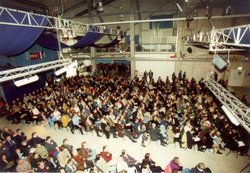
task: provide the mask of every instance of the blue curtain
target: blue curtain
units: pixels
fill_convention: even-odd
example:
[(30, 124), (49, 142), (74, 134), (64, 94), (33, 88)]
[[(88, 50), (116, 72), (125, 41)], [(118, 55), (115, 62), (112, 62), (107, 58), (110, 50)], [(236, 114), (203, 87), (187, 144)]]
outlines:
[[(44, 29), (42, 28), (38, 28), (19, 26), (4, 25), (0, 25), (0, 55), (7, 56), (14, 56), (20, 54), (30, 48), (34, 43), (40, 35)], [(11, 12), (11, 15), (10, 14), (5, 11), (3, 11), (3, 13), (0, 17), (0, 21), (3, 22), (15, 22), (13, 18), (10, 16), (12, 15), (16, 18), (19, 23), (23, 20), (23, 24), (28, 24), (28, 19), (26, 16), (24, 19), (24, 14), (17, 12)], [(33, 20), (31, 17), (31, 23), (35, 25), (35, 23), (34, 19), (38, 22), (39, 23), (40, 23), (44, 26), (48, 25), (46, 19), (43, 23), (42, 22), (42, 17), (40, 16), (35, 16), (34, 14), (34, 18)]]
[[(101, 39), (104, 35), (101, 33), (88, 32), (82, 37), (80, 37), (78, 41), (74, 45), (70, 46), (60, 42), (62, 50), (64, 48), (70, 48), (68, 47), (75, 48), (81, 48), (85, 47), (90, 46), (98, 47), (99, 46), (94, 43)], [(36, 42), (36, 43), (45, 48), (55, 50), (59, 50), (58, 46), (58, 42), (56, 37), (52, 34), (47, 34), (43, 33), (38, 39)], [(116, 44), (113, 44), (117, 42), (117, 40), (116, 39), (109, 43), (108, 44), (103, 46), (104, 47), (108, 46), (109, 47)]]
[(119, 40), (117, 37), (109, 43), (103, 44), (95, 44), (91, 45), (92, 47), (101, 48), (105, 48), (112, 47), (119, 43), (123, 38), (119, 38)]
[[(55, 50), (59, 50), (58, 43), (58, 39), (51, 33), (49, 34), (43, 33), (38, 39), (36, 42), (36, 43), (45, 48)], [(69, 46), (65, 44), (60, 42), (62, 50), (64, 48), (68, 48)]]
[(101, 39), (104, 35), (101, 33), (87, 32), (89, 33), (87, 33), (75, 44), (70, 47), (75, 48), (81, 48), (93, 45), (96, 42)]

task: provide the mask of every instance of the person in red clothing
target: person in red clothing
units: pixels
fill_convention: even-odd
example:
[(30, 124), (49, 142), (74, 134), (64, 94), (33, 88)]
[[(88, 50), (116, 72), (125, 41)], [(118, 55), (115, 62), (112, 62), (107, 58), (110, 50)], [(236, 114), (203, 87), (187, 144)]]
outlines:
[(105, 146), (103, 146), (103, 150), (100, 154), (100, 155), (107, 163), (112, 160), (112, 152), (111, 154), (108, 150), (108, 148), (105, 144)]

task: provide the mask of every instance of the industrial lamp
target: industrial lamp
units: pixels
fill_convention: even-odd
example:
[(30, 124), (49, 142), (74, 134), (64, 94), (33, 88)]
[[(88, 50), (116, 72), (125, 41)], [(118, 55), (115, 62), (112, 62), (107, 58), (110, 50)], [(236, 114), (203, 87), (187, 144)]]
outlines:
[(35, 82), (39, 80), (39, 77), (37, 75), (33, 75), (35, 76), (26, 77), (20, 80), (14, 81), (14, 84), (18, 87), (29, 84)]
[(77, 61), (74, 61), (74, 62), (56, 71), (55, 70), (55, 75), (58, 76), (65, 72), (66, 72), (70, 69), (75, 68), (77, 68), (78, 64), (77, 66)]

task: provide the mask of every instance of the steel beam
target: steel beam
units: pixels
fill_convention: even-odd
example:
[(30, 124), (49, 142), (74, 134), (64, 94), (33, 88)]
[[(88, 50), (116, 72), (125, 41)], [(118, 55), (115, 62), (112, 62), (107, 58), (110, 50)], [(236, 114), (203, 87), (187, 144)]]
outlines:
[(213, 79), (213, 73), (210, 73), (204, 81), (203, 79), (203, 81), (209, 89), (220, 102), (227, 108), (242, 126), (242, 127), (246, 129), (249, 134), (250, 132), (250, 108), (248, 107), (244, 104), (237, 98), (233, 95), (226, 89)]
[[(183, 18), (174, 18), (158, 19), (152, 19), (138, 20), (122, 21), (107, 22), (103, 23), (92, 23), (89, 25), (112, 25), (121, 24), (138, 23), (142, 23), (155, 22), (172, 21), (185, 21), (188, 19), (185, 17), (181, 17)], [(215, 19), (228, 18), (233, 18), (246, 17), (250, 17), (250, 14), (240, 14), (236, 15), (220, 16), (212, 16), (211, 19)], [(192, 19), (196, 20), (200, 20), (207, 19), (207, 17), (206, 16), (203, 16), (199, 17), (195, 17)]]
[[(21, 26), (25, 27), (44, 28), (48, 29), (71, 30), (75, 31), (78, 35), (81, 35), (87, 32), (93, 32), (102, 33), (110, 35), (122, 35), (126, 33), (122, 31), (116, 31), (118, 30), (108, 29), (106, 26), (104, 31), (104, 29), (102, 29), (103, 25), (101, 26), (93, 26), (70, 20), (59, 18), (61, 17), (55, 17), (37, 14), (32, 13), (13, 9), (5, 8), (0, 6), (0, 21), (0, 25)], [(13, 13), (16, 12), (23, 14), (23, 15), (22, 19), (17, 19)], [(8, 22), (1, 20), (2, 19), (7, 16), (3, 16), (4, 14), (13, 19), (13, 20)], [(36, 18), (37, 16), (41, 17), (42, 20), (39, 22)]]
[(250, 33), (250, 24), (246, 25), (245, 25), (233, 27), (220, 29), (213, 29), (211, 32), (211, 46), (220, 45), (224, 45), (242, 47), (246, 47), (250, 48), (250, 44), (245, 44), (241, 43), (242, 40), (245, 36), (246, 38), (247, 33)]
[(43, 63), (38, 64), (24, 67), (12, 69), (10, 70), (1, 71), (0, 74), (0, 83), (3, 82), (10, 80), (13, 80), (18, 78), (27, 76), (38, 73), (61, 67), (67, 66), (67, 65), (71, 64), (71, 60), (69, 59), (63, 59), (59, 60)]

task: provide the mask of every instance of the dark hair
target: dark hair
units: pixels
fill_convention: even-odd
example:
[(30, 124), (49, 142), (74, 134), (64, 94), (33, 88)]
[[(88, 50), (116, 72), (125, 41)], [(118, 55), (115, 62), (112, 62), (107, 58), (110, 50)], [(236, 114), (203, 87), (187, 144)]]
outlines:
[(48, 136), (46, 137), (46, 141), (52, 137)]
[(37, 132), (34, 132), (30, 135), (33, 137), (36, 133)]
[(145, 159), (149, 159), (150, 155), (150, 153), (146, 153), (145, 155)]

